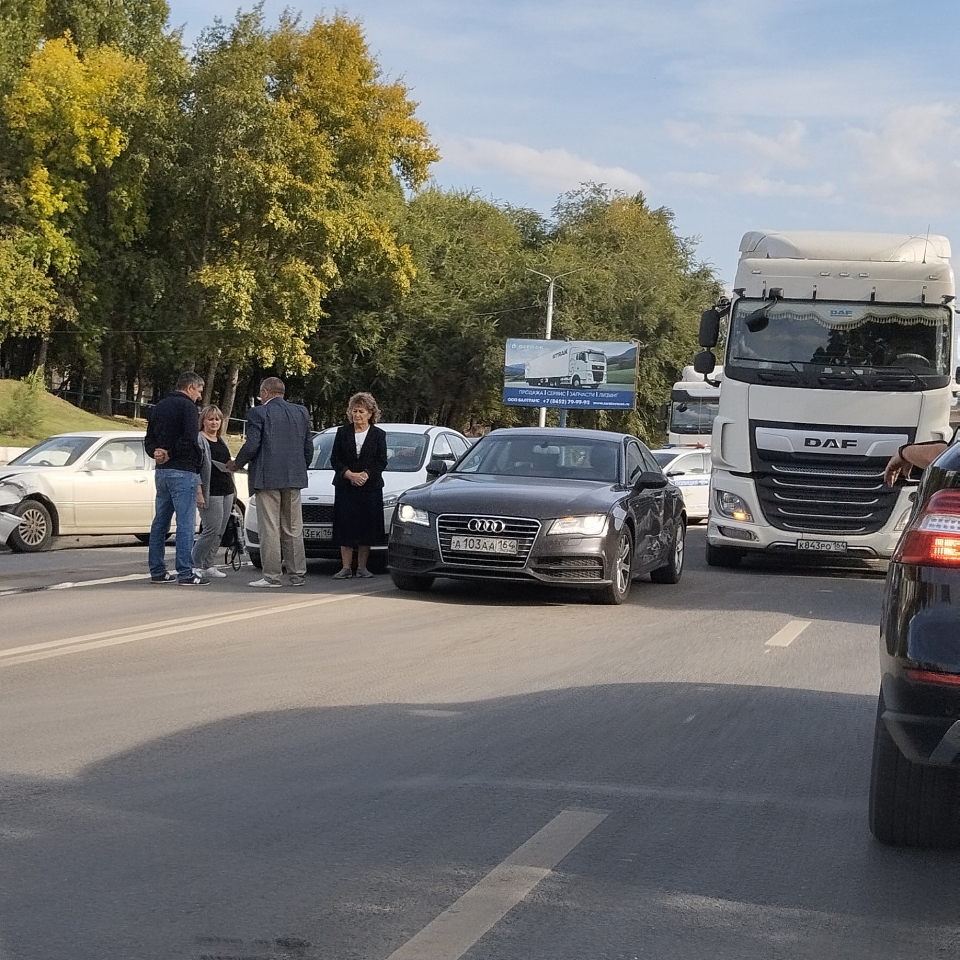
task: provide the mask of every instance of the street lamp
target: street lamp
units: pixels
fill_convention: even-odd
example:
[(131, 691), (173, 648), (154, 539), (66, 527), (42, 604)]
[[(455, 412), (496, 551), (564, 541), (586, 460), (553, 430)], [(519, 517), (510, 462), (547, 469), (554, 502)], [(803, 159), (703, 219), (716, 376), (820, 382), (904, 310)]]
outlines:
[[(579, 268), (557, 275), (552, 276), (544, 274), (531, 268), (526, 270), (548, 280), (546, 321), (545, 340), (552, 340), (552, 327), (553, 311), (555, 281), (587, 268)], [(546, 407), (539, 407), (539, 427), (546, 427)]]

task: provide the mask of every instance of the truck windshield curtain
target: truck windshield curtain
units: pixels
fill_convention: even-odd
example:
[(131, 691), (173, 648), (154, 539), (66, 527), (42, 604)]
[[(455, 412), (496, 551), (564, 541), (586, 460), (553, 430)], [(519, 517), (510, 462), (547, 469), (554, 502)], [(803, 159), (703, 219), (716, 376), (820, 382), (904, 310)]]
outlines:
[[(730, 324), (726, 375), (742, 381), (819, 388), (881, 390), (923, 390), (943, 387), (949, 384), (951, 309), (943, 305), (889, 304), (818, 301), (766, 301), (743, 298), (736, 302)], [(766, 323), (753, 319), (750, 330), (745, 320), (767, 306)]]
[(707, 434), (711, 432), (713, 423), (719, 411), (719, 397), (708, 398), (674, 399), (671, 405), (669, 425), (669, 432), (686, 435)]

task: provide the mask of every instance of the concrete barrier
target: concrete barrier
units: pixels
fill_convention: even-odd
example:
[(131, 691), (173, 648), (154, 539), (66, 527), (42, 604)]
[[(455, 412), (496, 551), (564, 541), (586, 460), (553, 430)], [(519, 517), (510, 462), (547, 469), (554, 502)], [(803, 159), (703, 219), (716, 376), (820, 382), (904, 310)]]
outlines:
[(0, 446), (0, 465), (8, 463), (11, 460), (23, 453), (30, 448), (24, 447), (4, 447)]

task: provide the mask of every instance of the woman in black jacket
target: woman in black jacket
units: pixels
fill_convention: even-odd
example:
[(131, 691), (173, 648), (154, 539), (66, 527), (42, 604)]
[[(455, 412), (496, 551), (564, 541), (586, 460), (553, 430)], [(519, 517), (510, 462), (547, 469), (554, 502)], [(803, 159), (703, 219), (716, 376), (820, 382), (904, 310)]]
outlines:
[(386, 433), (375, 425), (380, 415), (379, 407), (371, 393), (360, 392), (349, 399), (347, 411), (348, 422), (337, 430), (330, 460), (334, 473), (335, 496), (332, 537), (341, 550), (342, 568), (333, 578), (344, 579), (354, 576), (352, 569), (354, 550), (357, 554), (357, 577), (367, 578), (372, 576), (367, 567), (371, 544), (380, 542), (384, 536), (383, 515), (383, 472), (387, 465)]

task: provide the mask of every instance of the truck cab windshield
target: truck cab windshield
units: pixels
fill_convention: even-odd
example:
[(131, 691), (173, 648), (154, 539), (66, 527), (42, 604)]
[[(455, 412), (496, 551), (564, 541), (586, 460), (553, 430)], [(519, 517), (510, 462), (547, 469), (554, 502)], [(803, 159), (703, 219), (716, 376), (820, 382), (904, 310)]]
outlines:
[[(950, 307), (939, 305), (780, 300), (771, 305), (771, 301), (742, 298), (734, 305), (730, 326), (726, 376), (748, 382), (820, 388), (872, 390), (925, 390), (946, 386), (950, 376)], [(765, 306), (769, 323), (746, 325), (747, 318)]]

